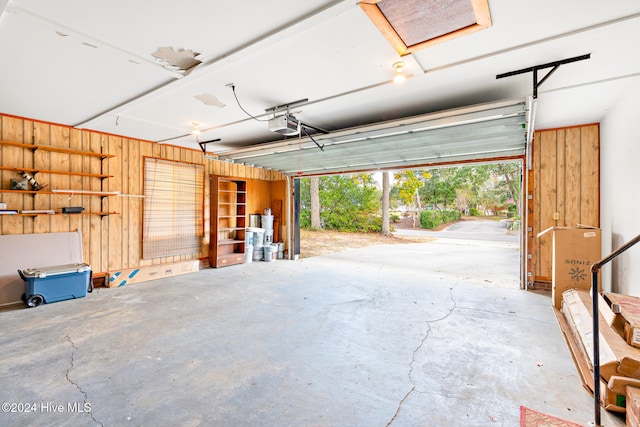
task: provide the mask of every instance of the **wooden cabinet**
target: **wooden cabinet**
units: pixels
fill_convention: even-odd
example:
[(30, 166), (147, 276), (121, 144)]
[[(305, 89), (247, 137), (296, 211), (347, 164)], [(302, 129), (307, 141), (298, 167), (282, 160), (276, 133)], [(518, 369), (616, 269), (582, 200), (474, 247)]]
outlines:
[(209, 256), (210, 266), (217, 267), (245, 263), (245, 232), (247, 225), (247, 185), (245, 180), (210, 175), (211, 211), (210, 215), (211, 223), (210, 228), (211, 232)]

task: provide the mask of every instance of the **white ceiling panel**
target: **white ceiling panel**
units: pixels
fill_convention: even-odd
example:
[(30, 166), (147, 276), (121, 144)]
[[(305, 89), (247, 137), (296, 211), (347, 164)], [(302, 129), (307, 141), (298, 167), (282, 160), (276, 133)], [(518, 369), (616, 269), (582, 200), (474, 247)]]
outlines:
[[(489, 0), (492, 27), (424, 49), (404, 58), (410, 78), (402, 85), (391, 84), (394, 62), (401, 59), (356, 1), (294, 0), (214, 2), (203, 0), (176, 2), (105, 0), (10, 0), (0, 18), (0, 50), (5, 66), (0, 71), (0, 112), (190, 148), (198, 148), (192, 122), (198, 123), (200, 141), (221, 139), (206, 146), (209, 153), (220, 153), (286, 140), (279, 134), (269, 131), (266, 123), (254, 120), (239, 107), (228, 84), (234, 83), (239, 101), (247, 112), (264, 121), (267, 108), (307, 98), (308, 102), (295, 107), (292, 112), (300, 121), (335, 132), (377, 123), (505, 99), (523, 99), (533, 93), (533, 76), (529, 73), (496, 80), (498, 74), (590, 53), (591, 59), (561, 66), (539, 88), (536, 128), (569, 126), (600, 121), (640, 73), (640, 56), (630, 46), (640, 38), (640, 3), (636, 0), (572, 0), (558, 1)], [(151, 55), (160, 48), (194, 50), (202, 63), (188, 72), (167, 69)], [(214, 96), (223, 106), (206, 105), (193, 97), (204, 94)]]

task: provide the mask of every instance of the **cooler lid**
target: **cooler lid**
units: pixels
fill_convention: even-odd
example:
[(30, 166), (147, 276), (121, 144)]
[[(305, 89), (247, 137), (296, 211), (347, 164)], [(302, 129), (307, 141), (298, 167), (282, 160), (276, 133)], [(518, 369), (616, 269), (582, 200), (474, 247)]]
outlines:
[(35, 268), (25, 269), (21, 271), (23, 275), (28, 278), (43, 278), (47, 276), (65, 274), (77, 272), (79, 273), (91, 270), (90, 264), (82, 263), (75, 263), (73, 264), (68, 264), (62, 265), (41, 267)]

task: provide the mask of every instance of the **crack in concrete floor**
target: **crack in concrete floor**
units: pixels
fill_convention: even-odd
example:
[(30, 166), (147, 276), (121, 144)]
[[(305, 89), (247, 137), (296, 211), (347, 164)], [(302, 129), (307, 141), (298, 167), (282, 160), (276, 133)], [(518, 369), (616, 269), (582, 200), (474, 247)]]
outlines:
[(430, 325), (445, 320), (456, 310), (457, 306), (456, 300), (453, 296), (453, 288), (449, 288), (450, 298), (453, 304), (446, 314), (440, 318), (433, 320), (427, 320), (427, 329), (419, 344), (413, 351), (411, 361), (409, 364), (408, 378), (412, 386), (408, 392), (402, 397), (393, 416), (386, 425), (386, 427), (391, 426), (400, 413), (401, 410), (404, 403), (410, 396), (410, 395), (416, 391), (417, 386), (412, 376), (413, 372), (416, 354), (423, 348), (432, 330)]
[[(71, 339), (70, 335), (66, 335), (66, 339), (71, 345), (73, 349), (70, 356), (69, 365), (68, 369), (66, 370), (65, 377), (68, 382), (77, 388), (78, 391), (84, 396), (82, 409), (87, 408), (87, 405), (90, 404), (88, 400), (88, 395), (82, 388), (79, 384), (74, 381), (70, 378), (70, 374), (74, 367), (75, 357), (76, 352), (79, 350), (72, 339)], [(103, 427), (105, 426), (95, 418), (90, 408), (88, 411), (85, 411), (95, 423)]]

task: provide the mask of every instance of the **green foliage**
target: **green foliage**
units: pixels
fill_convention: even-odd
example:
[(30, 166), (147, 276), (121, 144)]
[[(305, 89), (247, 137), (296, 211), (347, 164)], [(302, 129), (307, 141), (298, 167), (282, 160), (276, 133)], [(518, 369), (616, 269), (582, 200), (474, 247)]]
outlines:
[[(341, 231), (380, 232), (382, 227), (382, 220), (379, 215), (380, 205), (380, 194), (375, 182), (370, 174), (359, 174), (348, 176), (333, 176), (321, 177), (319, 181), (320, 217), (324, 229), (329, 229)], [(311, 228), (310, 178), (302, 178), (300, 188), (300, 199), (301, 203), (300, 224), (302, 228)]]
[(441, 225), (459, 220), (462, 216), (460, 211), (454, 210), (426, 210), (421, 212), (420, 217), (420, 224), (422, 228), (434, 229)]
[(414, 206), (416, 199), (416, 194), (419, 188), (423, 187), (426, 180), (432, 176), (428, 172), (424, 171), (419, 171), (409, 170), (397, 173), (394, 176), (399, 193), (398, 195), (401, 201), (407, 206)]
[(482, 216), (482, 214), (480, 210), (476, 208), (470, 208), (469, 213), (470, 216)]

